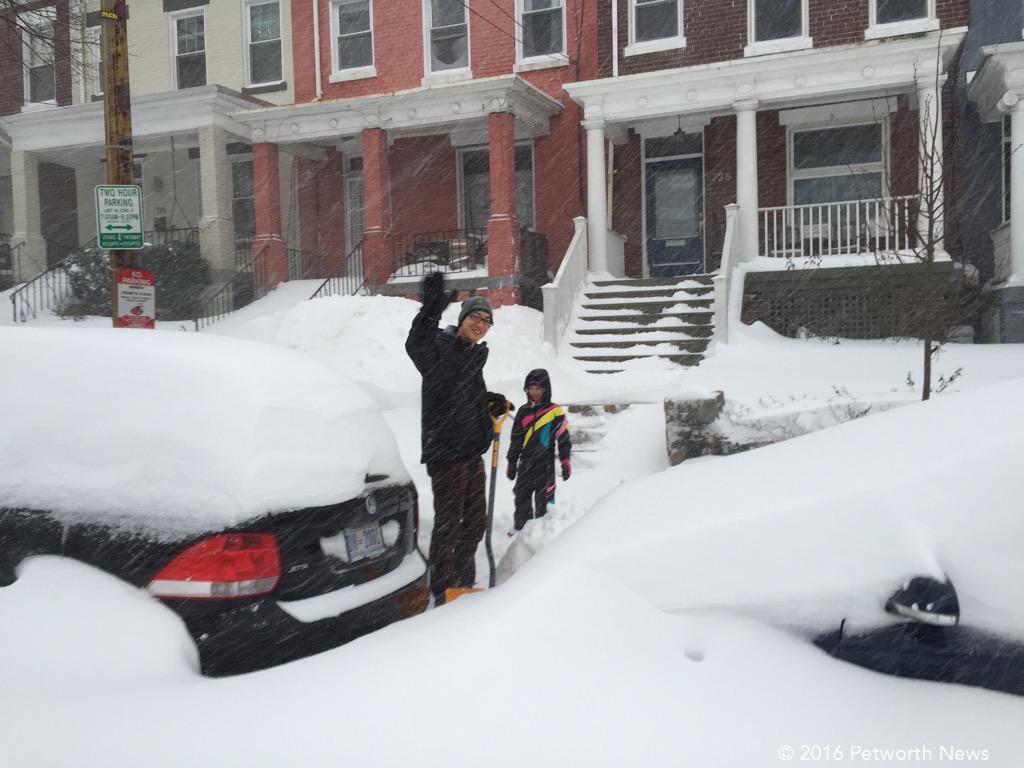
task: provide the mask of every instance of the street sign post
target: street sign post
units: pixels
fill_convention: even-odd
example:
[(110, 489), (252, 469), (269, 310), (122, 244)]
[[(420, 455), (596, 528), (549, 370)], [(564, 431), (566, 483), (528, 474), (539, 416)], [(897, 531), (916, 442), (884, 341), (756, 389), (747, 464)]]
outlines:
[(142, 191), (140, 186), (127, 184), (119, 185), (97, 185), (95, 189), (96, 193), (97, 234), (99, 248), (106, 250), (135, 250), (143, 248), (143, 224)]

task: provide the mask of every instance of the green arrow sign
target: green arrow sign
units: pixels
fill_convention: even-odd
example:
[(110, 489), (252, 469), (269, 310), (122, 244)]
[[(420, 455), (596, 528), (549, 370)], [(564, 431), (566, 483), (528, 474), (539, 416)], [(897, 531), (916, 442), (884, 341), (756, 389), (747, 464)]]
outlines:
[(141, 187), (134, 185), (99, 185), (95, 187), (96, 195), (96, 203), (98, 246), (104, 249), (139, 249), (143, 247), (143, 212)]

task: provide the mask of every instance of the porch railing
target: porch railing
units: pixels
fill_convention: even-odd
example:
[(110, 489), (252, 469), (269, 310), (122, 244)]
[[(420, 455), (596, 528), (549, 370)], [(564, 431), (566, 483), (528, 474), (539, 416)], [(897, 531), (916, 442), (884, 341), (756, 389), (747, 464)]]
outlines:
[[(26, 322), (39, 316), (60, 308), (73, 293), (67, 270), (73, 256), (69, 256), (22, 285), (10, 294), (14, 322)], [(12, 254), (12, 259), (15, 264), (19, 262), (24, 243), (19, 243)]]
[(814, 257), (868, 253), (891, 253), (908, 250), (914, 247), (916, 237), (915, 228), (917, 196), (898, 196), (890, 198), (759, 208), (761, 242), (760, 255), (768, 257)]
[(365, 278), (363, 258), (363, 244), (361, 240), (346, 257), (344, 274), (327, 278), (313, 294), (310, 299), (332, 296), (345, 296), (358, 294), (365, 285)]
[(145, 243), (151, 245), (167, 245), (173, 243), (193, 243), (198, 241), (198, 228), (173, 228), (169, 229), (145, 231), (143, 234)]
[(288, 280), (297, 280), (326, 277), (326, 259), (324, 254), (294, 249), (288, 249), (287, 253), (288, 267)]
[(11, 235), (6, 233), (0, 233), (0, 291), (6, 290), (14, 285), (16, 277), (19, 273), (18, 265), (15, 256), (14, 248), (10, 245)]
[(487, 230), (483, 228), (472, 229), (432, 231), (410, 234), (392, 235), (394, 262), (394, 277), (418, 277), (434, 272), (465, 272), (483, 268), (486, 263), (486, 244)]
[(266, 256), (267, 245), (256, 254), (249, 252), (247, 257), (241, 255), (240, 251), (236, 249), (236, 261), (237, 271), (231, 278), (199, 305), (194, 321), (195, 331), (199, 331), (234, 311), (244, 307), (268, 293)]
[(575, 232), (557, 273), (552, 281), (542, 286), (544, 340), (557, 347), (571, 319), (575, 301), (587, 280), (588, 262), (587, 220), (583, 217), (573, 218)]

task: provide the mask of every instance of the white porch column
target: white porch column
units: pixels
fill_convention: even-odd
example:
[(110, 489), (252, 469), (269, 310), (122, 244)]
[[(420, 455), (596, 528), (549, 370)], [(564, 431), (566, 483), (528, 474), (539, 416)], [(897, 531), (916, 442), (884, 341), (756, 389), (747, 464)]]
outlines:
[(202, 208), (199, 221), (199, 236), (201, 253), (209, 262), (213, 270), (229, 271), (234, 269), (234, 231), (232, 209), (232, 181), (230, 164), (226, 150), (227, 136), (225, 130), (218, 126), (204, 126), (199, 129), (200, 173)]
[(594, 271), (607, 271), (607, 232), (608, 228), (606, 186), (605, 139), (605, 122), (601, 120), (585, 120), (581, 123), (587, 132), (587, 191), (589, 270)]
[(47, 266), (46, 242), (41, 233), (41, 204), (39, 190), (38, 160), (33, 153), (22, 151), (13, 151), (11, 157), (13, 216), (12, 248), (24, 244), (18, 252), (15, 265), (15, 279), (20, 282), (31, 279), (46, 270)]
[(1024, 99), (1018, 94), (1010, 92), (1002, 97), (1001, 107), (1010, 115), (1011, 140), (1010, 155), (1010, 276), (1008, 282), (1012, 285), (1024, 285)]
[(756, 119), (758, 106), (758, 100), (752, 99), (733, 103), (737, 119), (736, 201), (739, 207), (738, 216), (738, 240), (740, 261), (749, 261), (755, 258), (759, 253), (758, 220), (758, 172)]
[(923, 243), (927, 243), (929, 234), (929, 220), (931, 220), (931, 236), (936, 251), (944, 250), (944, 208), (943, 171), (942, 96), (941, 92), (946, 76), (924, 75), (924, 80), (918, 82), (917, 89), (919, 116), (919, 189), (921, 200), (918, 218), (918, 230)]

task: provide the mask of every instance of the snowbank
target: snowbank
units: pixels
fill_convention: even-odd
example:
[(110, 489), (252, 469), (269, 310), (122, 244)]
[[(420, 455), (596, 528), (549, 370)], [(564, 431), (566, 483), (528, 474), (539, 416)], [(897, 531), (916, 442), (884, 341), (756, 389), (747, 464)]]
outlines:
[(906, 577), (948, 574), (957, 589), (964, 622), (1024, 640), (1024, 516), (1020, 514), (1019, 465), (1024, 446), (1024, 379), (933, 400), (743, 454), (694, 460), (618, 488), (518, 574), (540, 578), (568, 564), (594, 568), (616, 578), (666, 611), (728, 610), (807, 630), (835, 629), (843, 617), (859, 628), (888, 621), (881, 609), (885, 599)]

